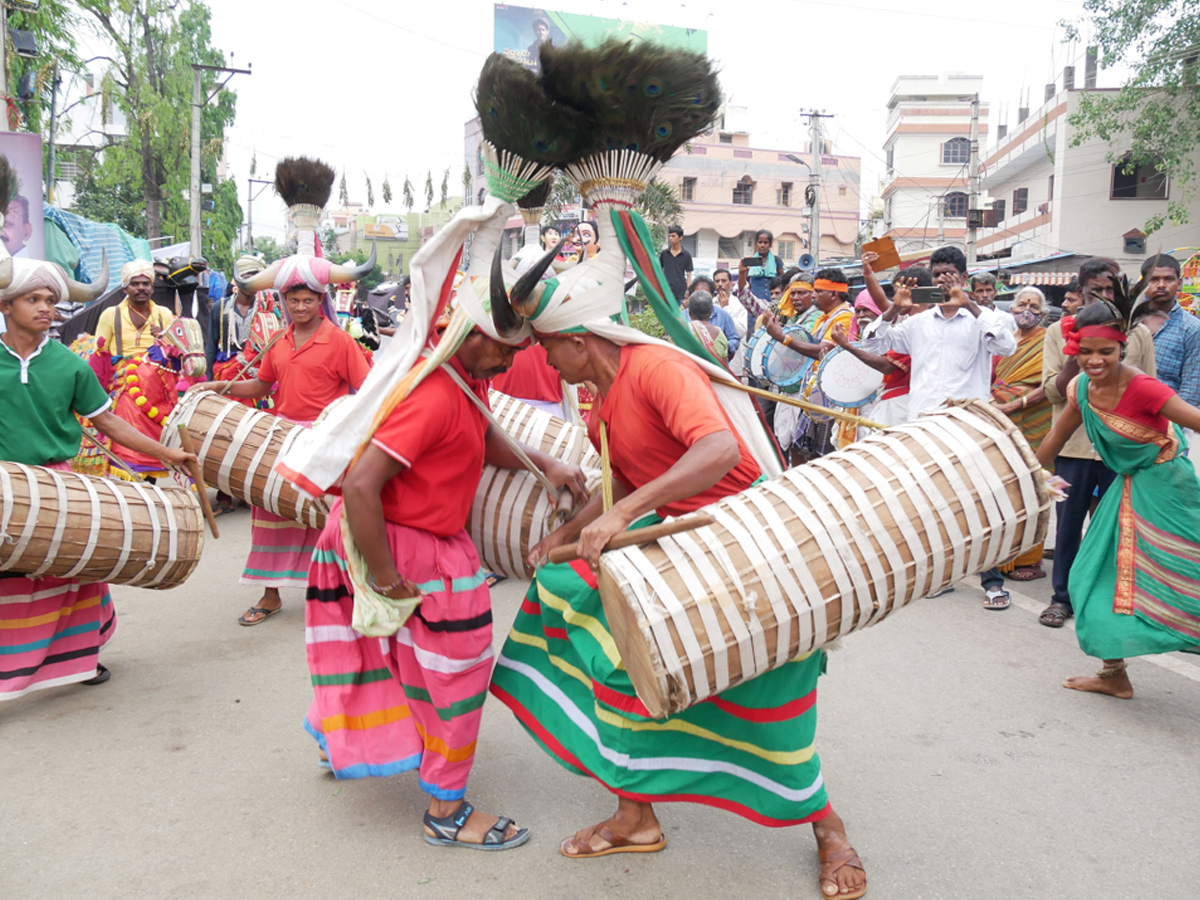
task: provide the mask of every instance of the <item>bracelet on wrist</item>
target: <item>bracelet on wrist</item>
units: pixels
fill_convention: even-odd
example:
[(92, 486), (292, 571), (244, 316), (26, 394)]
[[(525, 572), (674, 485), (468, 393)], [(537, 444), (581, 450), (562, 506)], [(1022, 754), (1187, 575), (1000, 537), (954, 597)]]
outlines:
[(383, 594), (395, 589), (403, 584), (404, 580), (403, 576), (398, 576), (397, 580), (391, 584), (382, 586), (378, 585), (373, 575), (368, 574), (368, 584), (376, 592)]

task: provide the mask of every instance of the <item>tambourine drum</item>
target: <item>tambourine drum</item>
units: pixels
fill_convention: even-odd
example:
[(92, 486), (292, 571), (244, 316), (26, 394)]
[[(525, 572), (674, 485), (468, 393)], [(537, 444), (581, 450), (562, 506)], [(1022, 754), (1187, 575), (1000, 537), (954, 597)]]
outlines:
[[(745, 356), (747, 373), (753, 377), (769, 383), (782, 393), (795, 393), (801, 390), (811, 371), (813, 360), (790, 349), (769, 337), (765, 329), (761, 329), (749, 339)], [(783, 328), (784, 335), (806, 343), (816, 342), (813, 336), (799, 325), (788, 325)]]
[(270, 414), (252, 409), (235, 400), (204, 391), (184, 394), (164, 424), (162, 442), (169, 447), (181, 447), (177, 426), (185, 424), (195, 445), (206, 483), (251, 505), (312, 528), (322, 528), (329, 510), (324, 498), (308, 499), (274, 469), (275, 464), (303, 433), (305, 427)]
[(884, 375), (866, 364), (842, 347), (835, 347), (825, 355), (818, 368), (816, 383), (827, 404), (849, 408), (861, 407), (875, 399), (883, 385)]
[(72, 472), (0, 461), (0, 553), (0, 571), (78, 580), (84, 582), (106, 582), (157, 589), (175, 588), (190, 575), (198, 563), (204, 544), (202, 513), (194, 489), (100, 478)]
[[(485, 464), (466, 527), (479, 553), (482, 565), (490, 571), (522, 579), (526, 578), (524, 560), (531, 548), (549, 533), (549, 520), (556, 507), (557, 497), (551, 497), (533, 475), (523, 469), (504, 470)], [(519, 441), (565, 462), (582, 465), (586, 470), (598, 470), (600, 461), (583, 428), (569, 423), (502, 393), (492, 390), (489, 400), (494, 415), (505, 430)]]
[(883, 619), (913, 600), (969, 575), (1003, 563), (1045, 540), (1052, 505), (1039, 463), (1019, 429), (984, 402), (965, 399), (906, 424), (880, 432), (704, 508), (716, 523), (642, 545), (602, 553), (599, 580), (601, 597), (617, 648), (639, 696), (654, 719), (676, 712)]

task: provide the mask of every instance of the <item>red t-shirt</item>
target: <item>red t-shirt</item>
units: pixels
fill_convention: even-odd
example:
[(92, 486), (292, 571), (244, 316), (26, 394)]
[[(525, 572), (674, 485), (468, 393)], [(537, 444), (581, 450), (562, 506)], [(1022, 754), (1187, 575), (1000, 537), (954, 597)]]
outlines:
[(885, 400), (906, 395), (910, 392), (911, 370), (911, 356), (893, 351), (888, 351), (884, 356), (897, 367), (885, 375), (880, 399)]
[(317, 330), (298, 350), (294, 343), (294, 325), (265, 353), (257, 378), (265, 383), (278, 385), (274, 396), (275, 413), (292, 421), (311, 423), (335, 400), (360, 387), (367, 376), (370, 366), (351, 337), (327, 319), (323, 318)]
[[(406, 467), (386, 483), (380, 495), (386, 520), (424, 530), (444, 538), (464, 529), (483, 469), (487, 420), (444, 370), (430, 374), (386, 419), (372, 439), (373, 444)], [(455, 358), (449, 362), (482, 402), (488, 402), (488, 382), (473, 380)]]
[(1151, 376), (1139, 373), (1131, 379), (1112, 413), (1152, 429), (1161, 434), (1168, 434), (1171, 422), (1161, 412), (1162, 408), (1168, 400), (1177, 395), (1174, 390)]
[(737, 440), (742, 459), (714, 486), (692, 497), (668, 505), (657, 510), (660, 516), (669, 516), (689, 512), (750, 487), (762, 472), (717, 399), (707, 374), (679, 351), (651, 345), (628, 345), (621, 348), (619, 371), (607, 395), (596, 400), (597, 406), (588, 420), (589, 437), (599, 452), (599, 418), (605, 421), (612, 474), (632, 491), (665, 474), (693, 444), (705, 436), (722, 431), (731, 432)]
[(548, 362), (546, 350), (541, 344), (535, 344), (516, 353), (510, 369), (492, 379), (492, 388), (516, 398), (549, 402), (562, 402), (563, 398), (560, 377), (558, 373)]

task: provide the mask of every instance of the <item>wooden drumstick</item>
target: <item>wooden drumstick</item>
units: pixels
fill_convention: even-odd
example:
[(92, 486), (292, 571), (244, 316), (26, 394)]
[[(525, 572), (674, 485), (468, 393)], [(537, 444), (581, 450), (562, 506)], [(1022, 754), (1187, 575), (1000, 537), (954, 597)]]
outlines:
[[(711, 515), (699, 514), (669, 522), (661, 523), (644, 528), (626, 532), (614, 536), (605, 547), (605, 551), (652, 542), (660, 538), (713, 524), (715, 520)], [(548, 561), (555, 564), (567, 562), (579, 558), (579, 544), (575, 542), (551, 550), (548, 556)]]
[(235, 383), (247, 372), (259, 362), (277, 341), (281, 337), (286, 333), (286, 329), (282, 329), (276, 333), (251, 361), (244, 364), (239, 371), (235, 374), (233, 379), (226, 381), (225, 385), (221, 390), (217, 391), (218, 396), (224, 396), (232, 386)]
[[(214, 539), (219, 539), (219, 532), (207, 493), (207, 488), (204, 481), (201, 467), (198, 461), (188, 461), (186, 465), (189, 473), (196, 487), (203, 513)], [(195, 455), (195, 451), (193, 442), (185, 424), (181, 423), (177, 426), (182, 448), (185, 452)]]

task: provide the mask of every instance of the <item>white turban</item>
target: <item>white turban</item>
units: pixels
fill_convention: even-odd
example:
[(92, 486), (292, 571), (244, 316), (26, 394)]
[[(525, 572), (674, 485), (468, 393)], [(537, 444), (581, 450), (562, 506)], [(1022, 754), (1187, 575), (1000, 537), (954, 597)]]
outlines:
[(121, 270), (121, 286), (126, 289), (134, 278), (140, 276), (145, 276), (149, 278), (153, 284), (155, 275), (153, 262), (147, 260), (135, 259), (125, 264)]
[(13, 274), (9, 287), (0, 290), (0, 300), (10, 300), (30, 293), (40, 288), (47, 288), (55, 294), (57, 303), (68, 298), (68, 285), (63, 271), (57, 264), (45, 261), (22, 258), (12, 258)]
[(253, 255), (244, 255), (235, 261), (235, 270), (238, 276), (242, 278), (246, 278), (253, 274), (260, 272), (265, 268), (265, 262), (260, 258)]

